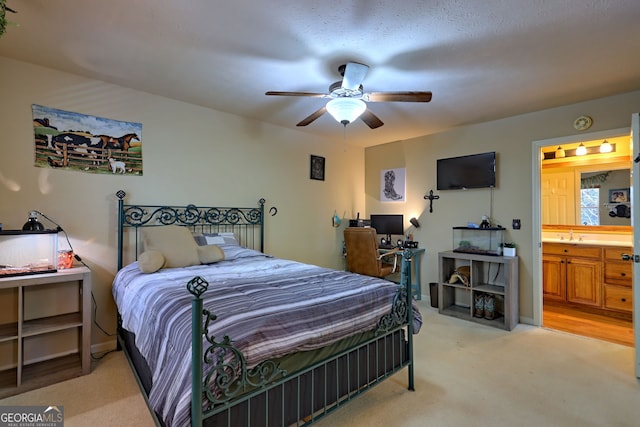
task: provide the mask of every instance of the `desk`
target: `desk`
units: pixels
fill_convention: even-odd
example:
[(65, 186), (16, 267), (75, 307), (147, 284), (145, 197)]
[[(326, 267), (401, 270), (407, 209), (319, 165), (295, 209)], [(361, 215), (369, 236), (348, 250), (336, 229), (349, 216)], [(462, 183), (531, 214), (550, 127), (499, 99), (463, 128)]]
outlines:
[[(398, 257), (408, 260), (410, 263), (411, 267), (405, 271), (401, 263), (400, 283), (406, 283), (407, 280), (410, 285), (412, 294), (417, 300), (421, 300), (421, 282), (420, 273), (421, 255), (426, 252), (424, 248), (405, 248), (397, 252)], [(381, 253), (389, 252), (392, 250), (383, 249), (379, 249)], [(415, 279), (416, 280), (412, 280), (412, 273)]]

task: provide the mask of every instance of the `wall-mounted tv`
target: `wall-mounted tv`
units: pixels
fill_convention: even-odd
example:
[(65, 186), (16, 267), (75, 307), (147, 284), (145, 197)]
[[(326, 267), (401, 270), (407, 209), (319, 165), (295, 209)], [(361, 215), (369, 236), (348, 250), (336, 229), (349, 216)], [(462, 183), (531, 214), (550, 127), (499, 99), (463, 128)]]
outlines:
[(488, 188), (496, 186), (496, 152), (488, 152), (477, 154), (450, 158), (440, 159), (437, 160), (437, 190), (443, 190), (467, 189), (478, 188)]

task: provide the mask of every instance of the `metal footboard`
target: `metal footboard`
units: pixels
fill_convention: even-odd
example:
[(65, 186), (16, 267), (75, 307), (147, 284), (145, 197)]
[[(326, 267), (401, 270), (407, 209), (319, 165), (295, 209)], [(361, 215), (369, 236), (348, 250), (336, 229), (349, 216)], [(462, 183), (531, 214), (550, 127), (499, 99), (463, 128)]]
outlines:
[[(209, 425), (234, 426), (283, 426), (312, 424), (402, 369), (408, 366), (408, 390), (414, 390), (413, 349), (413, 323), (410, 264), (412, 255), (410, 250), (402, 254), (403, 283), (399, 286), (391, 311), (380, 320), (374, 337), (355, 346), (295, 372), (287, 373), (272, 361), (266, 361), (251, 369), (247, 368), (243, 354), (233, 346), (231, 340), (226, 336), (218, 342), (207, 334), (207, 325), (217, 318), (203, 307), (202, 295), (207, 289), (209, 283), (197, 276), (186, 285), (193, 297), (192, 303), (192, 392), (191, 415), (193, 426)], [(208, 344), (203, 348), (203, 335)], [(207, 372), (203, 372), (204, 366), (209, 366)]]

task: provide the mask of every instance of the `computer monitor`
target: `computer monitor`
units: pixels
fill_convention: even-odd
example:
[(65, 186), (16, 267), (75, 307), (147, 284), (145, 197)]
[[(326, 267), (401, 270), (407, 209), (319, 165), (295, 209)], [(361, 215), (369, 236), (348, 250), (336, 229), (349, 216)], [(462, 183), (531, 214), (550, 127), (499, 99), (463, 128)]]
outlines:
[(402, 236), (404, 233), (404, 229), (403, 214), (370, 214), (371, 227), (375, 229), (377, 234), (386, 236), (387, 241), (391, 242), (391, 235), (398, 235)]

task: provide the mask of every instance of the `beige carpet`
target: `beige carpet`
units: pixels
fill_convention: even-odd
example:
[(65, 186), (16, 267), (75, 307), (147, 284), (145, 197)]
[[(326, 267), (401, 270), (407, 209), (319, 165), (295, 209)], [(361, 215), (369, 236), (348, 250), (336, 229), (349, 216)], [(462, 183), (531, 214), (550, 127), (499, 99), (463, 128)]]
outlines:
[[(423, 329), (415, 340), (416, 372), (415, 392), (407, 391), (406, 370), (356, 399), (316, 424), (323, 427), (336, 426), (497, 426), (637, 426), (640, 419), (640, 386), (633, 375), (634, 350), (628, 347), (520, 324), (512, 333), (440, 315), (423, 300), (420, 304), (424, 319)], [(123, 354), (114, 352), (95, 364), (92, 374), (0, 401), (0, 405), (16, 404), (38, 405), (61, 404), (65, 410), (65, 426), (152, 426), (153, 422)]]

